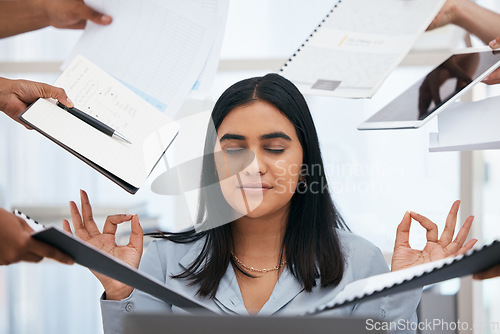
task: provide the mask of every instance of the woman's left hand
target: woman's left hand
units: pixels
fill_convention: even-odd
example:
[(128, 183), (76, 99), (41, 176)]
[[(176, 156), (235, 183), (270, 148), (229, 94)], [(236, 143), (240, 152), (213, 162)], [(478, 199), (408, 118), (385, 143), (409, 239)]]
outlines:
[[(438, 238), (438, 230), (437, 225), (425, 217), (414, 212), (406, 212), (401, 223), (398, 226), (391, 267), (391, 271), (395, 271), (452, 256), (456, 256), (465, 253), (472, 248), (478, 239), (472, 239), (465, 243), (474, 217), (470, 216), (466, 219), (463, 225), (458, 232), (457, 237), (453, 240), (457, 217), (460, 201), (455, 201), (452, 206), (447, 218), (444, 230), (440, 238)], [(426, 245), (423, 250), (411, 249), (409, 242), (409, 233), (412, 219), (418, 221), (427, 231), (426, 237), (427, 241)]]

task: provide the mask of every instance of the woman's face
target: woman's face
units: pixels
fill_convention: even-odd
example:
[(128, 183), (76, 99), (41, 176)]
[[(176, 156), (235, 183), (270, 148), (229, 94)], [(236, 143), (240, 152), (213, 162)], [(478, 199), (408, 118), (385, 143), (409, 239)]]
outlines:
[(293, 125), (279, 110), (271, 104), (263, 101), (258, 101), (238, 107), (229, 112), (221, 124), (217, 132), (218, 140), (214, 149), (215, 153), (222, 150), (222, 154), (215, 154), (215, 161), (222, 192), (226, 200), (239, 214), (254, 218), (262, 217), (282, 211), (287, 212), (290, 200), (296, 189), (300, 174), (303, 160), (302, 148)]

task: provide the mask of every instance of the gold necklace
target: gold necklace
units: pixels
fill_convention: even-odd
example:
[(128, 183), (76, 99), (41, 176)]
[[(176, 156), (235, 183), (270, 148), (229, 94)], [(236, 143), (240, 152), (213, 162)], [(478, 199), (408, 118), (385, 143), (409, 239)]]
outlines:
[(231, 251), (231, 255), (237, 264), (247, 270), (255, 272), (264, 273), (264, 274), (268, 272), (279, 270), (279, 269), (287, 264), (286, 260), (283, 260), (280, 265), (277, 265), (271, 268), (267, 269), (257, 269), (250, 266), (246, 265), (235, 255), (233, 251)]

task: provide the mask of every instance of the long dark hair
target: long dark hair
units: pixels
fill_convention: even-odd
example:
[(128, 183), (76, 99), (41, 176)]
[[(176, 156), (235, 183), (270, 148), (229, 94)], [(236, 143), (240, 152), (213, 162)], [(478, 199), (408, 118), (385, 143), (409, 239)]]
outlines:
[(303, 284), (305, 290), (310, 292), (319, 278), (322, 287), (336, 285), (341, 281), (344, 271), (344, 260), (337, 234), (336, 228), (348, 229), (333, 203), (328, 188), (316, 130), (307, 104), (303, 96), (291, 82), (277, 74), (269, 74), (265, 76), (243, 80), (229, 87), (217, 101), (211, 115), (213, 124), (207, 131), (203, 163), (198, 221), (202, 225), (201, 231), (192, 230), (184, 233), (160, 233), (152, 236), (165, 238), (178, 243), (187, 243), (204, 238), (204, 245), (199, 255), (185, 271), (172, 277), (179, 278), (187, 278), (192, 285), (199, 285), (198, 295), (215, 297), (220, 281), (231, 262), (240, 271), (246, 272), (234, 262), (230, 254), (233, 247), (231, 224), (225, 224), (233, 211), (224, 198), (219, 186), (215, 187), (219, 191), (205, 190), (218, 182), (213, 150), (217, 139), (217, 130), (228, 113), (235, 108), (258, 100), (268, 102), (280, 110), (294, 126), (303, 150), (303, 165), (307, 172), (306, 183), (311, 189), (307, 191), (296, 191), (291, 199), (290, 211), (281, 249), (291, 273)]

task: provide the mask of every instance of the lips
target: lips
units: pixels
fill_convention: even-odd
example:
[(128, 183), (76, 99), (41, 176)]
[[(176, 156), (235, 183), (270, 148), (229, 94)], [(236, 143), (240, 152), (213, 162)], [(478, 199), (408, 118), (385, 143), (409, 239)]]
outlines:
[(259, 182), (247, 182), (249, 183), (244, 183), (238, 186), (239, 189), (242, 189), (246, 191), (263, 191), (267, 190), (272, 189), (272, 186), (268, 185), (270, 184)]

